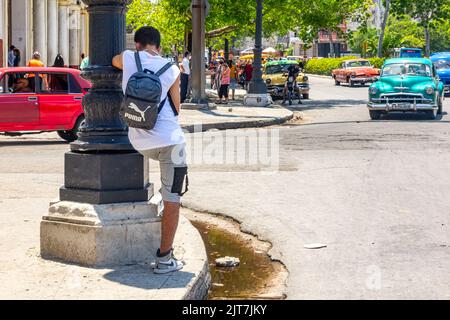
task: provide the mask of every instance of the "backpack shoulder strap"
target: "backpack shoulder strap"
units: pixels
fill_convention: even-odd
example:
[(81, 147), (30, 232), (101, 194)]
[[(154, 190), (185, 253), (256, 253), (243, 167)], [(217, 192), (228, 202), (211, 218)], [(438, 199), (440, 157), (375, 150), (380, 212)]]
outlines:
[(164, 106), (167, 100), (169, 100), (169, 103), (175, 116), (178, 116), (179, 114), (175, 106), (171, 97), (170, 92), (169, 92), (167, 96), (160, 104), (158, 110), (158, 114), (160, 113)]
[(154, 74), (159, 77), (169, 69), (172, 67), (172, 63), (169, 62), (156, 73)]
[(143, 72), (143, 70), (141, 60), (140, 58), (139, 51), (136, 51), (135, 54), (135, 59), (138, 71), (139, 72)]

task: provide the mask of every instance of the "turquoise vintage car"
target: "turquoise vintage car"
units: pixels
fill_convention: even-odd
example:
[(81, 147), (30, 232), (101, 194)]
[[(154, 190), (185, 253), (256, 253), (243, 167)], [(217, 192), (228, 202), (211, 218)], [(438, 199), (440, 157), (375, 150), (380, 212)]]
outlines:
[(371, 119), (376, 120), (380, 119), (382, 114), (386, 114), (392, 112), (421, 112), (426, 113), (433, 119), (442, 113), (444, 94), (444, 85), (437, 75), (434, 65), (429, 59), (421, 58), (398, 58), (387, 60), (383, 66), (379, 80), (371, 85), (369, 89), (369, 100), (368, 107)]

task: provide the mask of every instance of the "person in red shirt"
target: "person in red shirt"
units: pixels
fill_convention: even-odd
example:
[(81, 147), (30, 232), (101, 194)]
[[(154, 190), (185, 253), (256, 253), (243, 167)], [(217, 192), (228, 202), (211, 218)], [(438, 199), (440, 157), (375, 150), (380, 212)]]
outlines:
[(253, 68), (252, 63), (247, 63), (244, 70), (246, 81), (245, 79), (245, 84), (247, 91), (248, 89), (248, 85), (252, 79)]

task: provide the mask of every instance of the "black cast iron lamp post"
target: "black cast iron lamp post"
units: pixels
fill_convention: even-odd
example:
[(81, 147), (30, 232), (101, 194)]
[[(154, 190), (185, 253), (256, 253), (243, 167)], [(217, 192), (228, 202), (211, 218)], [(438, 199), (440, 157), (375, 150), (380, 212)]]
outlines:
[(125, 12), (130, 0), (84, 0), (89, 14), (89, 56), (91, 64), (81, 75), (92, 82), (93, 87), (83, 100), (86, 121), (79, 134), (79, 139), (70, 145), (70, 151), (65, 156), (65, 166), (64, 185), (60, 190), (60, 201), (51, 204), (48, 213), (42, 217), (40, 233), (40, 248), (42, 257), (90, 266), (125, 265), (145, 262), (153, 256), (160, 245), (160, 220), (161, 201), (154, 199), (149, 200), (154, 194), (148, 178), (148, 162), (144, 157), (134, 150), (129, 141), (127, 129), (119, 114), (123, 95), (121, 87), (122, 72), (111, 66), (112, 58), (125, 50)]
[(90, 66), (83, 71), (82, 76), (93, 83), (93, 87), (83, 100), (83, 104), (86, 120), (79, 133), (79, 139), (70, 145), (71, 151), (65, 155), (65, 184), (60, 193), (61, 200), (82, 202), (96, 204), (144, 201), (150, 199), (147, 166), (143, 161), (143, 157), (135, 151), (129, 142), (127, 128), (119, 114), (123, 95), (121, 87), (122, 72), (111, 66), (112, 57), (125, 49), (125, 40), (126, 24), (125, 17), (126, 7), (130, 0), (84, 0), (88, 10), (90, 23), (89, 30), (90, 48), (89, 52)]
[(252, 79), (249, 84), (248, 93), (244, 99), (244, 104), (248, 106), (253, 106), (264, 107), (269, 105), (273, 102), (270, 96), (267, 92), (267, 87), (262, 77), (262, 32), (263, 10), (263, 0), (256, 0), (256, 25), (255, 42), (254, 55), (253, 70)]

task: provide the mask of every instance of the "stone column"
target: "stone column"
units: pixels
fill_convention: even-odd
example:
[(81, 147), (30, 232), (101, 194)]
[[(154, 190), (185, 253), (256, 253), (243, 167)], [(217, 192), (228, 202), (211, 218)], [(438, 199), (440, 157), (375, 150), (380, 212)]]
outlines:
[(69, 58), (70, 60), (69, 51), (69, 5), (68, 1), (63, 1), (59, 0), (58, 17), (58, 44), (59, 52), (62, 56), (66, 65), (69, 65)]
[[(205, 64), (204, 58), (205, 54), (205, 19), (207, 11), (208, 1), (206, 0), (192, 0), (192, 37), (192, 88), (193, 96), (191, 102), (191, 104), (197, 105), (201, 107), (208, 107), (208, 102), (205, 89), (206, 85)], [(190, 104), (186, 104), (187, 107)]]
[(69, 67), (79, 67), (80, 63), (80, 41), (79, 37), (80, 25), (80, 8), (76, 6), (71, 6), (69, 10), (69, 15), (70, 19), (69, 26)]
[(33, 51), (39, 51), (41, 54), (41, 59), (44, 64), (47, 65), (47, 35), (46, 26), (47, 22), (46, 5), (46, 1), (40, 0), (33, 0), (33, 28), (34, 32), (33, 36), (34, 42), (34, 46)]
[(80, 14), (80, 52), (85, 54), (85, 56), (88, 56), (88, 50), (89, 52), (88, 43), (88, 16), (87, 12), (84, 7), (83, 9), (82, 7)]
[(48, 63), (51, 67), (58, 53), (59, 48), (58, 47), (58, 0), (47, 0), (47, 40), (48, 46), (47, 57)]
[(5, 4), (5, 0), (0, 0), (0, 67), (2, 67), (7, 66), (8, 56), (8, 50), (5, 50), (5, 47), (8, 47), (8, 43), (6, 35), (8, 33), (6, 27), (5, 20), (7, 20), (6, 8)]

